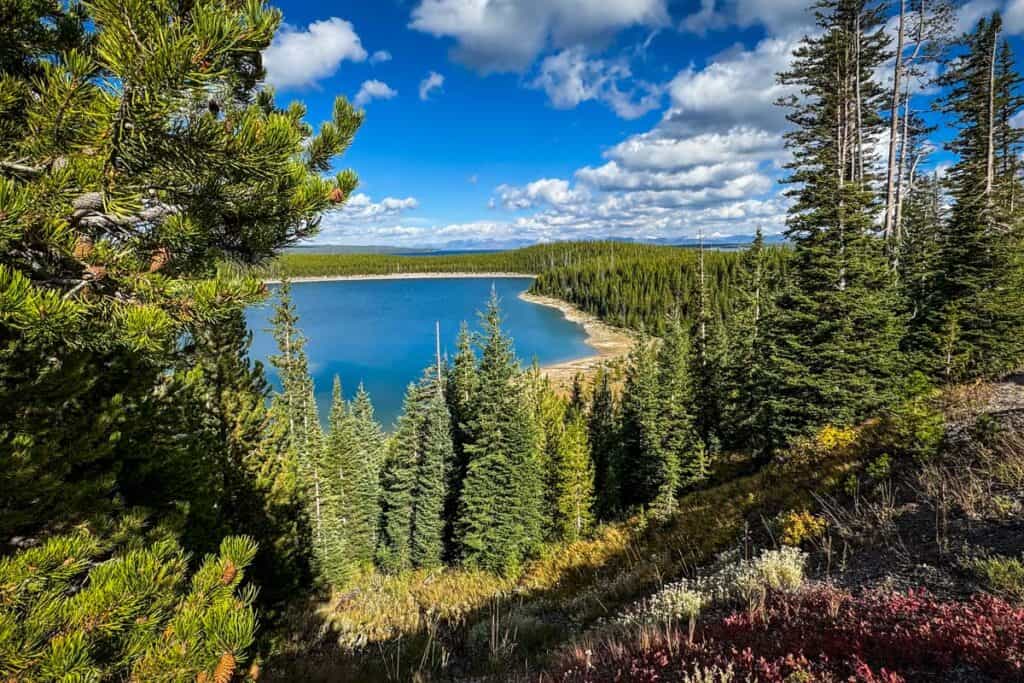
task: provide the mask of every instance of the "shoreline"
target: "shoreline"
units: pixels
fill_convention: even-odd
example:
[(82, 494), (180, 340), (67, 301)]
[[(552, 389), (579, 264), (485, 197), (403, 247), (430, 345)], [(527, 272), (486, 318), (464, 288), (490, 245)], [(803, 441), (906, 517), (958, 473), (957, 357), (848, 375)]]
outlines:
[[(541, 366), (541, 370), (556, 385), (569, 389), (576, 374), (588, 376), (607, 362), (625, 358), (633, 348), (636, 340), (635, 335), (627, 330), (607, 324), (596, 316), (588, 313), (569, 302), (552, 297), (535, 295), (525, 291), (518, 295), (519, 299), (526, 302), (559, 310), (566, 319), (581, 326), (586, 334), (585, 343), (595, 352), (590, 355), (558, 363)], [(433, 272), (322, 276), (313, 276), (290, 278), (291, 283), (433, 279), (536, 279), (537, 275), (511, 272), (487, 272), (483, 273), (463, 272)], [(267, 285), (280, 284), (281, 280), (272, 279), (263, 281)]]
[[(536, 275), (532, 274), (505, 272), (483, 272), (479, 273), (467, 272), (454, 272), (450, 273), (436, 272), (425, 272), (423, 273), (402, 273), (322, 276), (305, 276), (289, 278), (290, 283), (317, 282), (369, 281), (380, 280), (447, 279), (536, 279)], [(281, 279), (269, 279), (262, 282), (268, 285), (281, 284)]]
[(518, 296), (521, 300), (538, 305), (555, 308), (562, 312), (566, 319), (582, 326), (587, 336), (585, 343), (596, 352), (592, 355), (564, 362), (541, 366), (541, 370), (555, 383), (566, 388), (571, 387), (575, 375), (580, 374), (587, 376), (607, 362), (623, 358), (632, 350), (636, 339), (632, 333), (624, 329), (612, 326), (572, 304), (560, 299), (523, 292)]

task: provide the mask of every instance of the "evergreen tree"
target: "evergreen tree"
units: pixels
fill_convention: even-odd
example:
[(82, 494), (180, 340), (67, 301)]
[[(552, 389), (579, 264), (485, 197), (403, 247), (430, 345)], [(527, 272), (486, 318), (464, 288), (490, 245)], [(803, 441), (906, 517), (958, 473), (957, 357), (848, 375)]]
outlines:
[(621, 489), (618, 478), (621, 471), (619, 456), (622, 438), (620, 412), (611, 384), (610, 370), (602, 366), (598, 371), (593, 388), (588, 419), (588, 436), (595, 473), (596, 509), (601, 519), (611, 519), (621, 507)]
[(340, 508), (340, 493), (333, 465), (336, 459), (332, 456), (322, 430), (305, 348), (307, 341), (298, 328), (298, 317), (290, 292), (290, 285), (286, 279), (278, 289), (278, 302), (271, 320), (279, 351), (271, 360), (278, 373), (282, 388), (272, 399), (271, 416), (280, 424), (286, 458), (295, 463), (297, 486), (303, 501), (310, 529), (313, 566), (318, 578), (330, 585), (339, 585), (347, 579), (349, 565), (346, 557), (345, 536)]
[(366, 467), (356, 443), (354, 420), (349, 406), (345, 401), (340, 379), (336, 376), (334, 382), (328, 432), (326, 436), (325, 476), (330, 479), (335, 498), (330, 514), (336, 518), (344, 544), (343, 573), (347, 577), (372, 565), (376, 540), (376, 526), (379, 515), (379, 502), (376, 498), (376, 488), (367, 491), (366, 481), (371, 475), (366, 472)]
[[(622, 449), (617, 476), (621, 488), (620, 495), (623, 506), (646, 505), (653, 503), (660, 494), (667, 494), (670, 488), (678, 486), (679, 466), (677, 455), (663, 453), (664, 427), (661, 411), (662, 406), (658, 358), (654, 344), (646, 335), (642, 335), (630, 356), (627, 367), (622, 409)], [(666, 497), (660, 501), (667, 507), (672, 508), (672, 500)]]
[(561, 530), (557, 522), (559, 515), (559, 469), (561, 457), (560, 451), (569, 407), (564, 398), (558, 395), (552, 387), (549, 379), (535, 362), (525, 377), (525, 403), (531, 410), (531, 419), (533, 423), (534, 449), (541, 474), (543, 486), (543, 508), (542, 512), (545, 538), (553, 539), (559, 537)]
[(669, 321), (667, 331), (658, 353), (658, 394), (661, 441), (661, 477), (653, 507), (664, 515), (674, 511), (680, 487), (698, 484), (708, 475), (703, 443), (695, 428), (694, 405), (695, 392), (690, 372), (695, 363), (688, 334), (679, 318), (675, 316)]
[(473, 346), (473, 337), (464, 321), (460, 327), (457, 342), (457, 351), (452, 362), (447, 365), (446, 373), (445, 392), (451, 418), (454, 453), (454, 463), (450, 469), (445, 508), (446, 529), (445, 534), (446, 557), (453, 561), (458, 558), (457, 525), (462, 488), (467, 472), (467, 458), (465, 447), (471, 438), (470, 427), (474, 419), (473, 411), (479, 386), (477, 359)]
[(278, 603), (308, 584), (308, 536), (302, 524), (301, 503), (286, 461), (288, 454), (268, 440), (269, 418), (266, 404), (269, 392), (261, 363), (250, 364), (248, 353), (252, 338), (241, 311), (234, 311), (220, 324), (203, 328), (196, 334), (185, 358), (190, 366), (184, 373), (184, 409), (187, 413), (176, 426), (180, 427), (193, 421), (187, 432), (194, 443), (195, 456), (190, 463), (192, 470), (208, 473), (201, 482), (202, 490), (196, 499), (205, 503), (206, 514), (197, 514), (194, 504), (186, 537), (191, 548), (215, 550), (220, 538), (231, 533), (246, 533), (258, 542), (259, 549), (253, 562), (253, 573), (261, 587), (261, 602)]
[(940, 179), (934, 176), (916, 180), (905, 196), (900, 249), (899, 278), (902, 301), (908, 323), (902, 346), (910, 361), (910, 365), (933, 377), (941, 376), (943, 369), (934, 331), (941, 328), (943, 306), (938, 294), (939, 258), (947, 212)]
[(444, 510), (447, 497), (447, 487), (454, 461), (454, 445), (452, 439), (451, 419), (442, 386), (438, 384), (436, 377), (432, 376), (430, 382), (425, 383), (424, 390), (428, 396), (422, 428), (421, 441), (421, 453), (417, 470), (413, 509), (411, 548), (413, 566), (427, 568), (441, 566), (444, 556), (444, 533), (445, 529)]
[(209, 554), (190, 576), (189, 556), (166, 531), (148, 532), (140, 515), (130, 514), (101, 525), (87, 524), (11, 556), (0, 559), (0, 585), (4, 586), (4, 628), (0, 630), (0, 674), (11, 681), (190, 680), (233, 680), (250, 657), (258, 621), (253, 606), (254, 592), (241, 587), (256, 550), (255, 542), (245, 537), (226, 538), (216, 554)]
[(414, 499), (422, 445), (421, 439), (425, 420), (425, 404), (429, 397), (425, 392), (422, 384), (410, 384), (407, 389), (395, 435), (388, 442), (387, 455), (381, 475), (382, 505), (382, 520), (377, 562), (385, 571), (396, 573), (410, 568), (412, 564), (411, 545)]
[(381, 479), (386, 450), (386, 438), (380, 425), (376, 421), (372, 400), (364, 385), (360, 384), (349, 410), (351, 440), (342, 457), (342, 470), (348, 474), (343, 479), (342, 496), (344, 507), (348, 548), (354, 562), (361, 566), (366, 567), (373, 563), (378, 544), (378, 530), (381, 520)]
[(189, 456), (174, 422), (181, 413), (168, 378), (180, 352), (179, 341), (225, 321), (228, 313), (261, 299), (261, 285), (244, 269), (218, 271), (217, 263), (258, 264), (274, 256), (279, 248), (315, 234), (320, 212), (344, 202), (356, 185), (352, 172), (327, 180), (321, 175), (351, 141), (363, 117), (341, 99), (330, 122), (314, 132), (299, 104), (285, 112), (275, 106), (272, 91), (259, 85), (261, 52), (269, 46), (282, 16), (259, 1), (245, 5), (208, 1), (148, 4), (101, 1), (86, 3), (15, 2), (4, 5), (0, 42), (0, 296), (5, 315), (0, 331), (0, 422), (18, 427), (0, 434), (0, 459), (9, 464), (0, 475), (0, 533), (28, 535), (83, 519), (118, 500), (165, 509), (201, 510), (186, 470)]
[(948, 188), (953, 202), (938, 252), (936, 293), (940, 309), (932, 329), (942, 379), (956, 382), (970, 377), (993, 376), (1015, 368), (1024, 352), (1024, 303), (1019, 293), (1024, 285), (1021, 257), (1021, 223), (1016, 207), (1020, 194), (1019, 157), (1023, 132), (1010, 121), (1021, 108), (1020, 77), (1015, 71), (1010, 47), (1002, 37), (1002, 19), (998, 14), (981, 20), (974, 31), (965, 38), (966, 52), (947, 69), (940, 82), (949, 88), (941, 106), (952, 117), (958, 133), (947, 148), (959, 156), (948, 175)]
[(587, 401), (586, 400), (586, 392), (584, 386), (584, 379), (582, 373), (576, 373), (573, 378), (568, 405), (568, 413), (569, 417), (574, 417), (585, 414)]
[(460, 497), (459, 534), (462, 558), (465, 565), (506, 573), (515, 573), (526, 556), (539, 546), (542, 530), (542, 487), (529, 411), (523, 399), (523, 387), (518, 379), (519, 371), (511, 340), (502, 333), (500, 310), (497, 295), (493, 293), (482, 322), (484, 327), (479, 372), (479, 386), (473, 406), (474, 420), (468, 427), (473, 440), (466, 444), (467, 470)]
[(863, 418), (888, 401), (900, 362), (897, 345), (899, 332), (893, 291), (882, 240), (875, 235), (878, 206), (870, 141), (881, 135), (884, 93), (874, 76), (889, 54), (882, 9), (869, 0), (826, 0), (818, 4), (818, 35), (806, 38), (795, 53), (791, 70), (780, 76), (781, 83), (800, 88), (802, 96), (788, 99), (789, 119), (796, 128), (785, 136), (793, 157), (789, 182), (796, 184), (786, 234), (795, 247), (787, 286), (765, 328), (765, 353), (772, 365), (764, 378), (772, 393), (760, 410), (771, 419), (762, 422), (769, 447), (778, 447), (800, 433), (829, 422), (847, 424)]
[(589, 531), (593, 523), (594, 491), (594, 470), (587, 437), (587, 428), (584, 416), (569, 410), (566, 414), (567, 421), (564, 426), (558, 446), (557, 474), (556, 478), (557, 504), (556, 528), (560, 539), (572, 542), (578, 540)]

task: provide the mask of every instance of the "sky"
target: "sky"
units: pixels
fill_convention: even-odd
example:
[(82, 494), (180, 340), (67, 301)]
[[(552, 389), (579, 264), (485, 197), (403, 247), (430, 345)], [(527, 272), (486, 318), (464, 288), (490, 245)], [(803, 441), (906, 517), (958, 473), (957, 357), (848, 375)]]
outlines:
[[(344, 208), (325, 214), (315, 243), (433, 248), (499, 248), (568, 239), (622, 238), (675, 241), (703, 235), (722, 239), (753, 234), (759, 225), (768, 235), (784, 231), (787, 200), (783, 195), (785, 111), (773, 104), (788, 91), (776, 83), (775, 74), (787, 68), (793, 47), (809, 29), (808, 0), (384, 0), (326, 3), (303, 0), (277, 0), (285, 23), (264, 55), (267, 77), (281, 103), (303, 100), (311, 125), (330, 119), (334, 98), (341, 94), (366, 111), (366, 119), (351, 148), (334, 167), (355, 169), (361, 185)], [(1024, 53), (1024, 0), (966, 0), (958, 10), (959, 28), (965, 30), (985, 14), (1000, 9), (1016, 53)], [(940, 149), (948, 130), (935, 133), (933, 163), (940, 168), (950, 162)], [(922, 93), (922, 108), (934, 93)]]

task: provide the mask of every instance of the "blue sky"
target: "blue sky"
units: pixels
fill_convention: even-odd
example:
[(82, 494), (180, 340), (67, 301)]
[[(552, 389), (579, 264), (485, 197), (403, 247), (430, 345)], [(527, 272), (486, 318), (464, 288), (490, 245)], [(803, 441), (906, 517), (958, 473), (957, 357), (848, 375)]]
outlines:
[[(806, 0), (386, 0), (329, 4), (297, 0), (278, 0), (286, 24), (264, 56), (269, 78), (281, 101), (302, 99), (314, 124), (329, 118), (334, 96), (345, 95), (367, 110), (366, 122), (339, 166), (357, 170), (361, 187), (345, 209), (325, 216), (318, 243), (462, 248), (504, 246), (550, 240), (619, 237), (676, 239), (698, 235), (750, 235), (759, 224), (770, 234), (783, 230), (786, 204), (777, 181), (781, 174), (783, 114), (772, 102), (785, 92), (773, 81), (807, 24)], [(1003, 10), (1010, 35), (1024, 34), (1024, 0), (969, 0), (958, 10), (962, 28), (993, 9)]]

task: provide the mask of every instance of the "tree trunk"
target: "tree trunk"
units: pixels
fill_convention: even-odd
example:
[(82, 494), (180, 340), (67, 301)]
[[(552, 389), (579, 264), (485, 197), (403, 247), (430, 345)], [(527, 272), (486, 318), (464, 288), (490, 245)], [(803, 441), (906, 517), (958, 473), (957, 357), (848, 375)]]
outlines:
[[(896, 187), (897, 165), (897, 151), (899, 124), (900, 92), (903, 64), (903, 55), (905, 36), (905, 28), (906, 0), (900, 0), (899, 11), (899, 22), (895, 65), (893, 72), (893, 84), (890, 114), (890, 134), (887, 170), (887, 189), (885, 210), (884, 235), (887, 240), (893, 238), (895, 234)], [(904, 148), (906, 142), (904, 137)]]
[(986, 162), (986, 181), (985, 192), (987, 199), (987, 207), (991, 210), (994, 182), (995, 160), (995, 82), (997, 53), (999, 34), (998, 30), (994, 30), (992, 38), (992, 49), (990, 59), (988, 105), (987, 157)]

